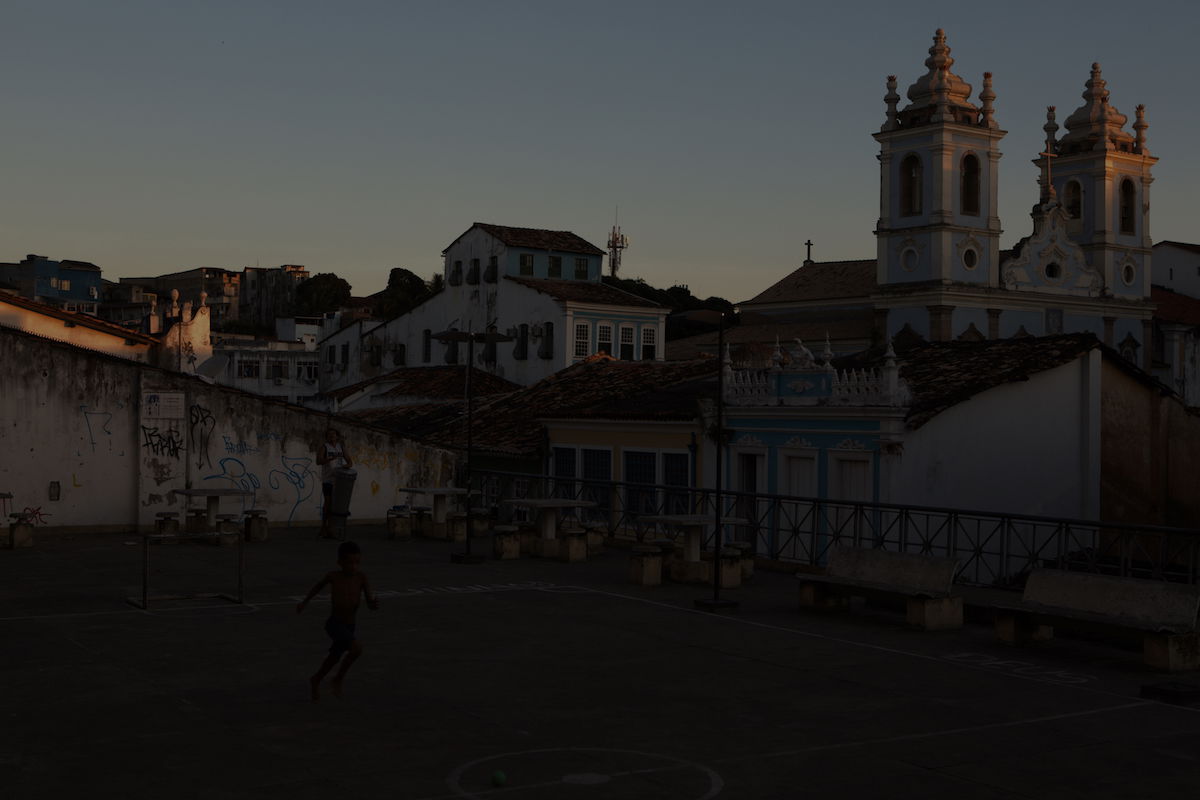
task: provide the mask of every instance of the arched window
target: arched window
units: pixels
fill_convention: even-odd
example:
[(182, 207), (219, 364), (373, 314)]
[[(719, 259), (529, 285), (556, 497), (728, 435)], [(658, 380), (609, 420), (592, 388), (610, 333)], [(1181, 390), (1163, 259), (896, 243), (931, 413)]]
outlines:
[(961, 168), (960, 194), (961, 198), (961, 214), (977, 216), (980, 212), (980, 165), (979, 160), (976, 156), (969, 154), (963, 158)]
[(902, 161), (900, 169), (900, 216), (914, 216), (922, 213), (922, 194), (923, 172), (922, 165), (919, 157), (914, 154), (908, 156)]
[(1082, 215), (1082, 189), (1079, 181), (1069, 181), (1066, 186), (1065, 195), (1065, 209), (1070, 219), (1080, 219)]
[(1125, 234), (1136, 234), (1135, 217), (1136, 190), (1131, 180), (1126, 179), (1121, 182), (1120, 195), (1120, 233)]

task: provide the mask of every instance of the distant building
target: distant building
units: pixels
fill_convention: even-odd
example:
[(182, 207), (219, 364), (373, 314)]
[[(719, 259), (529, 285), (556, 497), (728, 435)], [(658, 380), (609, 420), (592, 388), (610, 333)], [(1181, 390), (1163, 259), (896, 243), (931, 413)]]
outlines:
[(466, 364), (468, 344), (439, 342), (437, 334), (447, 331), (496, 332), (512, 340), (474, 346), (475, 368), (526, 386), (601, 351), (624, 360), (662, 360), (667, 308), (601, 283), (603, 251), (571, 232), (512, 227), (475, 223), (444, 250), (444, 289), (402, 315), (383, 323), (358, 321), (321, 340), (322, 388), (325, 392), (386, 374), (400, 367)]
[(309, 271), (302, 265), (282, 265), (276, 268), (245, 267), (242, 273), (240, 284), (238, 319), (268, 329), (272, 327), (276, 318), (292, 316), (297, 285), (310, 277)]
[(219, 329), (226, 324), (239, 318), (239, 302), (242, 275), (222, 268), (204, 267), (157, 276), (121, 278), (119, 283), (136, 285), (165, 298), (174, 289), (183, 297), (195, 297), (205, 292), (213, 328)]
[(216, 334), (212, 360), (201, 366), (199, 372), (217, 383), (269, 398), (301, 405), (312, 404), (318, 400), (318, 362), (316, 352), (316, 334), (302, 334), (300, 340), (286, 341), (257, 339), (251, 336), (241, 335)]
[(0, 282), (13, 286), (19, 295), (36, 302), (57, 307), (67, 311), (96, 315), (101, 293), (101, 268), (89, 262), (69, 260), (56, 261), (43, 256), (31, 254), (18, 263), (0, 263)]

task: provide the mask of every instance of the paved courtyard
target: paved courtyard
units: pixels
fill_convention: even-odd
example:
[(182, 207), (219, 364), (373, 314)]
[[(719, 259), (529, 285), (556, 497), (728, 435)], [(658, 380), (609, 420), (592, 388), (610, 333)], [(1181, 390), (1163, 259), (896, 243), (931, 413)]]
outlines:
[[(295, 603), (334, 562), (335, 546), (301, 530), (246, 547), (246, 606), (215, 600), (168, 601), (141, 612), (124, 601), (140, 591), (141, 547), (124, 535), (42, 536), (31, 550), (0, 551), (0, 716), (0, 794), (6, 798), (514, 798), (653, 798), (660, 800), (715, 798), (1147, 798), (1191, 795), (1200, 781), (1200, 710), (1141, 698), (1143, 684), (1200, 679), (1147, 673), (1136, 649), (1064, 638), (1019, 651), (994, 643), (988, 625), (969, 625), (960, 632), (924, 634), (906, 629), (901, 615), (869, 608), (831, 616), (799, 613), (791, 575), (761, 572), (735, 593), (742, 609), (729, 617), (695, 612), (691, 602), (711, 589), (673, 584), (648, 590), (625, 583), (627, 553), (613, 549), (583, 565), (534, 560), (451, 565), (449, 542), (387, 540), (380, 527), (350, 529), (382, 604), (379, 612), (360, 611), (359, 634), (366, 651), (346, 680), (344, 697), (310, 702), (306, 680), (327, 650), (324, 598), (297, 616)], [(236, 549), (183, 545), (154, 548), (154, 592), (234, 589)]]

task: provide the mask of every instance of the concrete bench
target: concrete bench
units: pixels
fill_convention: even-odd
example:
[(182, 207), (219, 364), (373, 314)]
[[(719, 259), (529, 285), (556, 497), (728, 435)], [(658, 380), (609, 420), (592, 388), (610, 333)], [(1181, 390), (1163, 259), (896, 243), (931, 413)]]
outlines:
[(198, 509), (188, 509), (185, 524), (185, 531), (188, 533), (202, 533), (208, 531), (208, 522), (207, 511), (202, 508)]
[(446, 521), (444, 524), (445, 538), (455, 542), (465, 542), (467, 537), (468, 525), (468, 515), (464, 512), (448, 512), (446, 515)]
[(558, 553), (558, 559), (569, 564), (587, 560), (588, 554), (587, 532), (582, 528), (568, 528), (560, 531), (558, 540), (559, 544)]
[(167, 535), (178, 534), (180, 529), (179, 516), (179, 512), (168, 511), (155, 513), (155, 533), (159, 535)]
[(741, 572), (741, 580), (745, 581), (753, 577), (754, 567), (754, 560), (753, 545), (749, 542), (735, 541), (727, 544), (725, 547), (738, 551), (739, 557), (739, 564)]
[(212, 541), (216, 544), (224, 546), (234, 544), (242, 537), (243, 533), (239, 524), (239, 514), (216, 514), (217, 524), (216, 533), (218, 534)]
[(387, 510), (386, 519), (387, 535), (389, 539), (409, 539), (412, 533), (411, 514), (410, 506), (403, 505), (395, 505)]
[(246, 541), (256, 541), (260, 542), (268, 540), (269, 532), (268, 522), (265, 509), (249, 509), (244, 512), (244, 535)]
[(33, 515), (21, 512), (8, 514), (12, 521), (10, 525), (6, 543), (9, 550), (23, 547), (32, 547), (34, 543), (34, 527), (31, 521)]
[(956, 559), (886, 551), (877, 549), (839, 548), (831, 551), (825, 575), (801, 573), (796, 576), (800, 582), (800, 607), (821, 608), (844, 607), (849, 597), (899, 596), (906, 599), (906, 617), (909, 624), (925, 630), (955, 629), (962, 627), (963, 617), (962, 597), (953, 595), (952, 584), (960, 562)]
[(493, 554), (496, 559), (504, 560), (517, 559), (521, 554), (521, 540), (519, 534), (519, 527), (515, 525), (494, 525), (491, 530), (493, 537)]
[(630, 583), (642, 586), (659, 586), (662, 581), (662, 574), (663, 556), (662, 551), (658, 546), (651, 544), (637, 544), (632, 547), (630, 559)]
[(1200, 669), (1200, 634), (1197, 630), (1197, 615), (1200, 610), (1200, 586), (1054, 570), (1035, 570), (1028, 578), (1019, 605), (996, 607), (995, 630), (999, 640), (1012, 644), (1024, 644), (1032, 640), (1052, 638), (1055, 627), (1139, 635), (1142, 639), (1144, 664), (1153, 668), (1171, 671)]

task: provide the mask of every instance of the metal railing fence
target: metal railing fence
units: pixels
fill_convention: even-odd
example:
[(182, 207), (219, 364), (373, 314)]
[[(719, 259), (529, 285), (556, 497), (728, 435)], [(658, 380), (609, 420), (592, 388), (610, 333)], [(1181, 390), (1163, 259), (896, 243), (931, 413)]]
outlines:
[[(757, 555), (800, 565), (822, 566), (834, 547), (873, 547), (892, 551), (958, 558), (962, 561), (956, 580), (967, 585), (1019, 588), (1031, 568), (1042, 567), (1191, 583), (1200, 581), (1200, 530), (881, 503), (857, 502), (721, 490), (722, 517), (745, 519), (746, 525), (722, 525), (721, 542), (748, 541)], [(555, 497), (589, 500), (597, 506), (573, 512), (586, 527), (603, 527), (609, 535), (620, 533), (639, 539), (674, 538), (677, 532), (666, 526), (643, 522), (643, 518), (667, 514), (706, 514), (716, 517), (716, 493), (710, 489), (570, 478), (491, 471), (476, 471), (488, 504), (502, 509), (504, 498)], [(709, 528), (703, 547), (712, 549), (714, 531)]]

